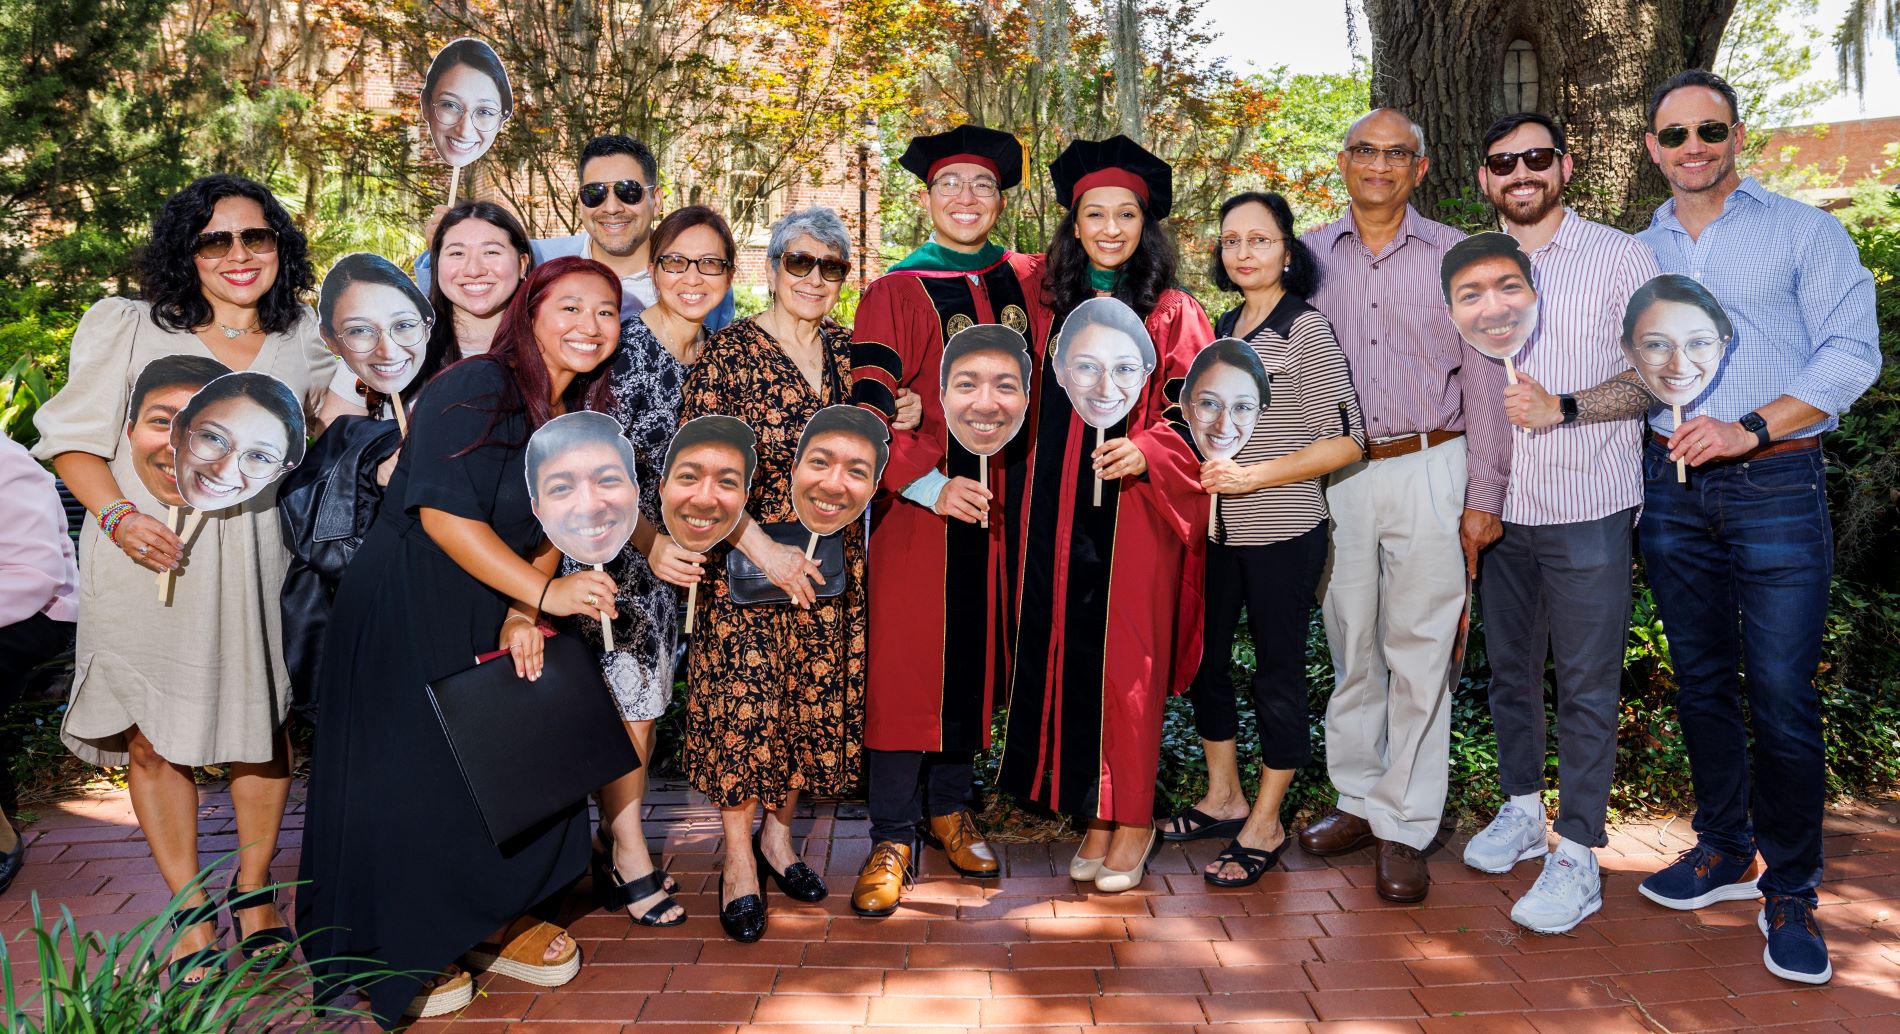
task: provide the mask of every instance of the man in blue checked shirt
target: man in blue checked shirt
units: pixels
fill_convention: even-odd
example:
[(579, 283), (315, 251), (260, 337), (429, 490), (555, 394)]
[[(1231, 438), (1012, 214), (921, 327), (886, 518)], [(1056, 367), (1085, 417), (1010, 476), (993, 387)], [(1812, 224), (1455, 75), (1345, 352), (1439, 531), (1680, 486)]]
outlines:
[[(1819, 439), (1875, 380), (1881, 363), (1872, 279), (1841, 224), (1825, 212), (1772, 192), (1735, 170), (1744, 139), (1733, 88), (1712, 73), (1691, 69), (1663, 83), (1650, 102), (1646, 147), (1673, 190), (1640, 237), (1653, 248), (1663, 271), (1695, 277), (1720, 301), (1735, 327), (1724, 367), (1711, 387), (1687, 407), (1681, 428), (1669, 436), (1669, 412), (1648, 395), (1633, 371), (1570, 398), (1523, 386), (1507, 390), (1507, 414), (1523, 427), (1615, 419), (1646, 412), (1651, 431), (1644, 455), (1645, 504), (1638, 531), (1650, 583), (1667, 630), (1697, 805), (1695, 846), (1641, 884), (1641, 893), (1659, 904), (1684, 910), (1761, 895), (1766, 968), (1785, 979), (1818, 985), (1833, 975), (1815, 911), (1823, 864), (1821, 839), (1826, 768), (1815, 688), (1834, 548)], [(1741, 697), (1745, 669), (1757, 763), (1753, 786)], [(1688, 484), (1676, 483), (1676, 459), (1689, 463)]]

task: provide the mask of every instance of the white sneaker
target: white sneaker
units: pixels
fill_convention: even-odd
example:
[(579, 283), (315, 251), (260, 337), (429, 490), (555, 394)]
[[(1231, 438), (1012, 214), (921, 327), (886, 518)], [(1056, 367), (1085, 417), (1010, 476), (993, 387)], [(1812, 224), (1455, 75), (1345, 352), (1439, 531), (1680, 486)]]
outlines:
[(1547, 831), (1543, 816), (1530, 814), (1517, 806), (1507, 802), (1492, 822), (1468, 843), (1463, 858), (1465, 864), (1480, 871), (1496, 874), (1508, 873), (1519, 861), (1545, 856), (1548, 852)]
[(1548, 858), (1539, 877), (1531, 889), (1512, 907), (1511, 916), (1513, 921), (1535, 932), (1546, 934), (1564, 934), (1602, 907), (1600, 874), (1594, 854), (1584, 863), (1559, 853)]

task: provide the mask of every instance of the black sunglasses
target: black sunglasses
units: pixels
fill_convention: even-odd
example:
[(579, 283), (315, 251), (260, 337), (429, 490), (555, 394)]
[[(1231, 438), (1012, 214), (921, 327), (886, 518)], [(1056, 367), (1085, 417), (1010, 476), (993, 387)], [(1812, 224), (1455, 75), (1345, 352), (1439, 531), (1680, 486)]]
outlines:
[(823, 280), (833, 282), (841, 282), (845, 280), (850, 270), (849, 263), (841, 259), (833, 258), (823, 258), (802, 252), (787, 252), (780, 258), (782, 268), (795, 278), (803, 278), (809, 275), (814, 268), (818, 269)]
[(1537, 147), (1518, 152), (1503, 152), (1485, 156), (1484, 163), (1491, 175), (1501, 177), (1508, 176), (1514, 172), (1520, 160), (1530, 171), (1539, 172), (1547, 171), (1561, 154), (1565, 153), (1561, 149), (1553, 147)]
[(608, 191), (610, 187), (617, 198), (625, 204), (631, 205), (640, 204), (650, 187), (632, 179), (624, 179), (611, 182), (596, 182), (583, 184), (580, 189), (579, 196), (582, 205), (590, 209), (598, 207), (606, 201)]
[(195, 257), (213, 259), (223, 258), (230, 253), (235, 242), (241, 241), (247, 252), (255, 254), (273, 254), (278, 248), (278, 234), (274, 229), (263, 227), (254, 227), (238, 231), (216, 231), (201, 233), (193, 243), (192, 252)]
[[(1693, 127), (1697, 136), (1706, 144), (1719, 144), (1727, 140), (1733, 128), (1741, 123), (1724, 123), (1712, 120), (1702, 122)], [(1683, 146), (1687, 141), (1691, 127), (1681, 126), (1669, 126), (1654, 132), (1657, 142), (1664, 148), (1672, 149)]]

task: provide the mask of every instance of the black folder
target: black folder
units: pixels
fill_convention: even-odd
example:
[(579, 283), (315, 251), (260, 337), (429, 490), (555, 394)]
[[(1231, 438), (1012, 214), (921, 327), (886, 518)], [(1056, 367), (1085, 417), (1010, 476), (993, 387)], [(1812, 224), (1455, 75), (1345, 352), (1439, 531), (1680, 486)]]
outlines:
[(497, 846), (585, 799), (591, 792), (639, 767), (639, 760), (604, 681), (595, 650), (574, 636), (554, 635), (547, 638), (541, 678), (531, 682), (516, 675), (513, 659), (505, 654), (425, 686), (461, 774), (492, 838)]

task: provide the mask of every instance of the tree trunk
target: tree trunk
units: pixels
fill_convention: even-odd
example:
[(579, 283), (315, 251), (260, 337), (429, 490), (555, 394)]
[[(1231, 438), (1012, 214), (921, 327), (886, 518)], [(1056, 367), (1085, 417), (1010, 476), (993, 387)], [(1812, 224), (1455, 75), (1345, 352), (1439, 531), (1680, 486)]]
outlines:
[(1432, 165), (1413, 202), (1427, 215), (1442, 218), (1457, 212), (1439, 204), (1468, 190), (1475, 195), (1478, 146), (1485, 127), (1516, 107), (1507, 107), (1504, 72), (1507, 48), (1516, 40), (1528, 41), (1537, 57), (1536, 107), (1565, 128), (1577, 172), (1566, 199), (1585, 216), (1633, 229), (1646, 225), (1654, 208), (1669, 192), (1642, 145), (1647, 101), (1653, 88), (1682, 69), (1710, 67), (1736, 0), (1551, 0), (1533, 5), (1516, 0), (1364, 0), (1372, 37), (1372, 104), (1401, 109), (1424, 128)]
[(1117, 0), (1115, 23), (1115, 77), (1119, 133), (1137, 142), (1142, 142), (1140, 83), (1144, 62), (1140, 40), (1140, 15), (1133, 0)]

